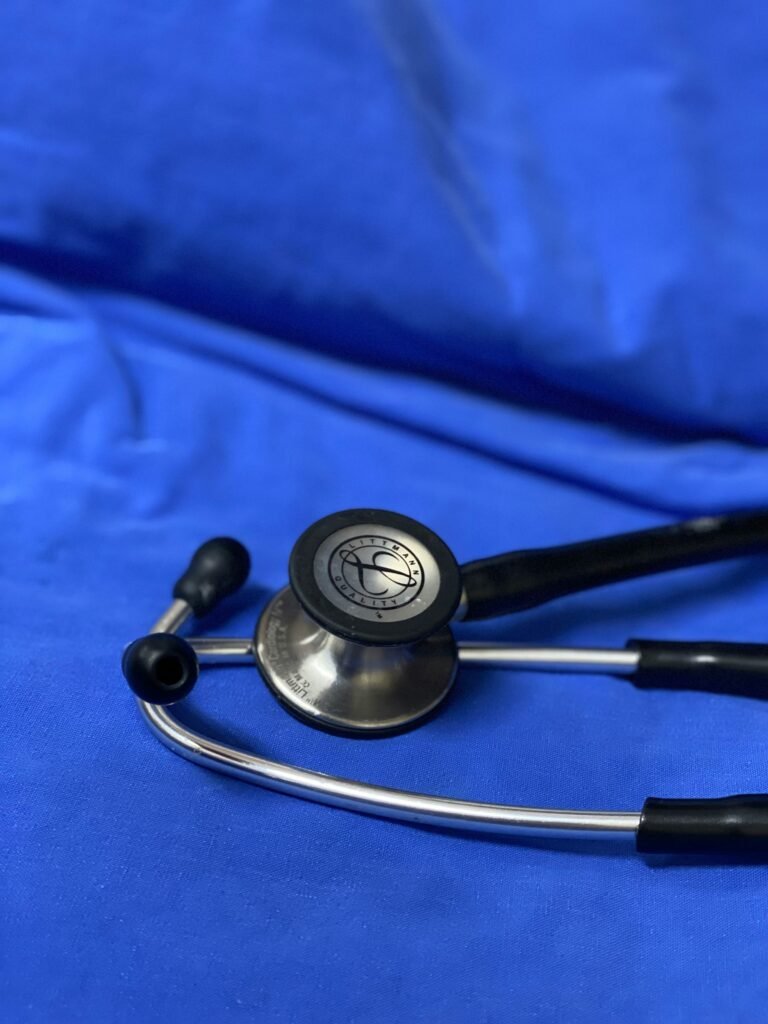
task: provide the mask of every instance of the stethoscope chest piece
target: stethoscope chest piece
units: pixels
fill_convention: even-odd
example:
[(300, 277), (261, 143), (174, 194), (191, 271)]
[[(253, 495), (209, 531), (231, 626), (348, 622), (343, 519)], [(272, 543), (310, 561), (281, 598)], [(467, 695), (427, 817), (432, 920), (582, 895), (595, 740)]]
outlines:
[(290, 588), (285, 588), (272, 599), (258, 622), (254, 638), (254, 655), (257, 666), (270, 689), (287, 710), (311, 724), (330, 731), (363, 735), (388, 734), (412, 727), (442, 703), (453, 685), (458, 665), (456, 647), (450, 629), (446, 628), (416, 644), (387, 647), (363, 646), (335, 636), (318, 625), (304, 612)]
[(331, 515), (312, 526), (297, 542), (290, 560), (291, 585), (278, 593), (265, 608), (255, 630), (254, 655), (258, 668), (273, 693), (289, 711), (313, 725), (333, 731), (361, 735), (390, 734), (416, 725), (442, 702), (453, 685), (458, 665), (456, 646), (448, 624), (459, 603), (462, 589), (458, 567), (449, 550), (434, 533), (415, 521), (396, 514), (357, 510)]

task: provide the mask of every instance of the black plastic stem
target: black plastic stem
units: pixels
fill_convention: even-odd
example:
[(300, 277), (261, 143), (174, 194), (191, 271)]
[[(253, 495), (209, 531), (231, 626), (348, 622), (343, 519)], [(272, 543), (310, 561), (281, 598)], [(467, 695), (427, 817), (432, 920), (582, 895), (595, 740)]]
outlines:
[(644, 854), (697, 854), (762, 859), (768, 858), (768, 794), (734, 796), (712, 799), (671, 799), (649, 798), (644, 804), (636, 839), (637, 851)]
[(768, 645), (761, 644), (710, 642), (685, 642), (630, 640), (626, 647), (639, 652), (639, 662), (631, 680), (638, 687), (705, 691), (764, 699), (768, 696)]
[(667, 526), (551, 548), (522, 550), (468, 563), (461, 568), (467, 602), (465, 618), (469, 620), (494, 617), (535, 607), (572, 593), (661, 572), (743, 556), (768, 553), (768, 510), (754, 513), (701, 518)]

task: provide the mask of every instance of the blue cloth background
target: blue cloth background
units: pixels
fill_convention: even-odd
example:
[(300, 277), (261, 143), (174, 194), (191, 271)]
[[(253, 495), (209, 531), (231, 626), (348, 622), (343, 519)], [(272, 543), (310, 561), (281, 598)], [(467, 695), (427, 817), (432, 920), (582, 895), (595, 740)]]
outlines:
[[(329, 511), (354, 506), (391, 507), (429, 523), (464, 560), (510, 548), (564, 542), (691, 514), (768, 504), (768, 247), (768, 16), (759, 0), (723, 6), (582, 0), (525, 5), (445, 0), (314, 2), (66, 2), (45, 7), (9, 0), (0, 7), (0, 584), (1, 678), (0, 1017), (10, 1022), (325, 1021), (751, 1021), (765, 1019), (768, 869), (755, 865), (647, 863), (614, 846), (568, 844), (565, 849), (386, 823), (272, 794), (195, 768), (163, 750), (143, 727), (119, 673), (120, 650), (162, 610), (172, 581), (202, 538), (226, 531), (254, 551), (254, 584), (209, 624), (218, 634), (249, 632), (260, 596), (284, 583), (289, 546), (305, 525)], [(205, 674), (188, 713), (270, 756), (379, 783), (476, 798), (545, 805), (637, 809), (646, 795), (713, 795), (767, 788), (768, 707), (704, 694), (639, 692), (614, 680), (466, 671), (448, 708), (423, 730), (375, 743), (329, 737), (300, 725), (276, 707), (253, 671), (219, 669)], [(464, 628), (463, 635), (609, 646), (631, 636), (765, 641), (766, 566), (757, 561), (699, 569), (583, 595), (513, 619)]]

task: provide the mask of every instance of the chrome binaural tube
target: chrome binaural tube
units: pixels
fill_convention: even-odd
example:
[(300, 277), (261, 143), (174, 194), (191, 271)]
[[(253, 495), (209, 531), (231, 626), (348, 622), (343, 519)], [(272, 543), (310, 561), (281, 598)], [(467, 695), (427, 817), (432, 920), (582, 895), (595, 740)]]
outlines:
[(637, 669), (640, 655), (635, 650), (544, 647), (537, 647), (509, 644), (493, 644), (469, 642), (460, 642), (457, 646), (461, 664), (518, 668), (522, 670), (551, 672), (631, 674)]
[(639, 826), (640, 812), (585, 811), (513, 806), (462, 800), (388, 788), (333, 776), (269, 760), (200, 735), (182, 724), (164, 707), (142, 703), (141, 707), (149, 727), (169, 749), (195, 763), (276, 791), (353, 811), (422, 824), (510, 835), (561, 838), (579, 836), (633, 838)]
[(150, 634), (159, 633), (176, 633), (186, 622), (193, 614), (192, 609), (187, 602), (179, 599), (174, 599), (166, 610), (153, 625), (150, 630)]
[[(466, 830), (498, 833), (512, 836), (569, 837), (577, 836), (634, 838), (640, 823), (640, 812), (590, 811), (529, 807), (478, 802), (389, 788), (334, 776), (270, 760), (201, 735), (178, 720), (167, 707), (137, 701), (149, 728), (171, 751), (199, 765), (280, 792), (348, 810), (405, 821)], [(483, 645), (460, 646), (460, 658), (466, 663), (540, 666), (558, 649), (519, 648), (508, 645)], [(238, 638), (193, 638), (190, 642), (202, 661), (251, 658), (252, 640)], [(191, 610), (181, 602), (175, 602), (153, 627), (153, 631), (175, 632), (188, 619)], [(553, 660), (558, 664), (605, 665), (605, 661), (589, 650), (583, 659)], [(629, 663), (619, 659), (618, 666)]]
[[(638, 667), (639, 653), (633, 650), (547, 647), (536, 647), (523, 645), (458, 642), (457, 647), (459, 660), (462, 664), (495, 667), (518, 668), (522, 670), (554, 672), (631, 674)], [(251, 661), (254, 650), (253, 641), (249, 638), (217, 637), (193, 637), (188, 640), (202, 663), (236, 660)]]
[(253, 641), (248, 638), (218, 637), (206, 637), (204, 638), (192, 638), (188, 641), (198, 656), (201, 663), (236, 662), (253, 663), (254, 648)]

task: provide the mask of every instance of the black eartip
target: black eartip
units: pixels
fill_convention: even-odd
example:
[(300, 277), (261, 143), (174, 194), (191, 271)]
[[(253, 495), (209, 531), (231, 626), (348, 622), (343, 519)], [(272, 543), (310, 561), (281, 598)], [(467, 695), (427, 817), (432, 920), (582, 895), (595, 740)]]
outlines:
[(184, 601), (191, 606), (195, 616), (199, 618), (207, 614), (223, 599), (243, 586), (250, 572), (250, 557), (246, 548), (239, 542), (231, 538), (222, 537), (211, 539), (200, 546), (193, 556), (186, 571), (177, 582), (173, 591), (173, 597)]
[(197, 656), (188, 642), (173, 634), (158, 633), (146, 636), (135, 641), (126, 648), (122, 661), (122, 671), (133, 692), (140, 698), (148, 703), (165, 705), (177, 702), (189, 694), (197, 681), (199, 670)]

